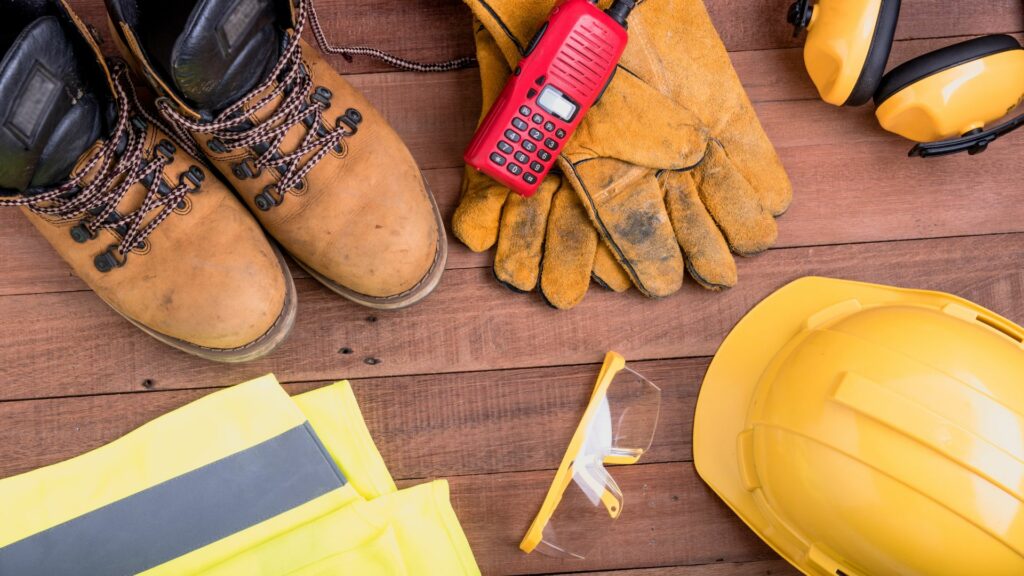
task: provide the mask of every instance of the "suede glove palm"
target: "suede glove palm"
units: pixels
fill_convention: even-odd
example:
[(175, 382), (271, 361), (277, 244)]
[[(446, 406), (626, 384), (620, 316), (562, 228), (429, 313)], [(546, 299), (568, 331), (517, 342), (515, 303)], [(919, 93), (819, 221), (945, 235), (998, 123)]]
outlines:
[[(732, 286), (737, 281), (733, 252), (748, 256), (772, 246), (777, 236), (775, 218), (786, 210), (792, 197), (791, 185), (744, 92), (701, 0), (646, 0), (630, 16), (630, 41), (616, 76), (601, 101), (589, 113), (559, 159), (562, 168), (601, 237), (637, 287), (649, 297), (669, 296), (681, 287), (685, 266), (703, 286), (714, 289)], [(517, 63), (527, 43), (553, 8), (556, 0), (465, 0), (504, 55), (507, 64)]]

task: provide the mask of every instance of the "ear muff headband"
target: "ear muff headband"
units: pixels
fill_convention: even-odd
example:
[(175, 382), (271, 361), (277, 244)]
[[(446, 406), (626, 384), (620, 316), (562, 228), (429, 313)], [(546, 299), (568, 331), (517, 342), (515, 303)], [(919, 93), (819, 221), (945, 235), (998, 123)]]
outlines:
[(1024, 50), (1014, 37), (998, 35), (972, 39), (916, 58), (896, 68), (884, 78), (875, 99), (878, 106), (876, 114), (883, 128), (917, 142), (931, 143), (951, 138), (956, 140), (920, 145), (912, 151), (912, 155), (927, 156), (947, 154), (966, 150), (975, 153), (982, 151), (995, 139), (1019, 127), (1024, 121), (1021, 117), (986, 131), (985, 126), (1002, 118), (1016, 107), (1024, 96)]
[(882, 0), (870, 48), (864, 62), (861, 74), (853, 90), (844, 104), (846, 106), (860, 106), (871, 100), (883, 76), (890, 54), (900, 13), (901, 0)]
[(806, 27), (809, 31), (804, 50), (805, 65), (823, 100), (835, 105), (859, 105), (867, 102), (874, 93), (887, 63), (900, 10), (900, 0), (822, 0), (812, 7), (808, 0), (799, 0), (791, 7), (789, 19), (798, 32)]
[(1010, 50), (1020, 50), (1022, 45), (1013, 37), (1006, 35), (991, 35), (968, 40), (919, 56), (896, 67), (883, 77), (874, 96), (875, 105), (879, 106), (894, 94), (917, 81), (961, 64)]

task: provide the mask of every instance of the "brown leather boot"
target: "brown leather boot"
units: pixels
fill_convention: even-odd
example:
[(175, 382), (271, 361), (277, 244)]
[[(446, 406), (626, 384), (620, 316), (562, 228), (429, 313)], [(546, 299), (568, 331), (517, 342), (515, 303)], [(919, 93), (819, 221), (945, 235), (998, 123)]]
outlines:
[(0, 205), (21, 206), (28, 217), (72, 268), (102, 299), (132, 323), (164, 343), (210, 360), (239, 362), (265, 355), (285, 339), (294, 321), (296, 306), (292, 279), (279, 254), (271, 247), (255, 220), (227, 188), (203, 168), (201, 162), (181, 150), (137, 104), (124, 63), (107, 64), (82, 22), (62, 3), (16, 0), (4, 8), (5, 25), (23, 31), (0, 46), (0, 119)]
[(439, 211), (412, 156), (386, 120), (303, 39), (309, 0), (107, 0), (113, 33), (120, 46), (163, 98), (157, 102), (165, 119), (196, 140), (200, 150), (240, 194), (269, 233), (313, 276), (342, 296), (372, 308), (401, 308), (421, 300), (437, 286), (444, 268), (448, 248)]

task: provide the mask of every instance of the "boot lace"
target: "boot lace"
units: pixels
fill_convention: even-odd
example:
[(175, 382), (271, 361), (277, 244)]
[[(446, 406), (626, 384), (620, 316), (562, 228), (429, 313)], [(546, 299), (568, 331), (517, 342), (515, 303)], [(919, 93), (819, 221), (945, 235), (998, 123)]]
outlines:
[[(111, 59), (110, 64), (117, 121), (108, 138), (73, 177), (60, 185), (33, 190), (26, 194), (11, 198), (0, 198), (0, 206), (24, 206), (34, 213), (57, 223), (78, 222), (71, 230), (71, 237), (81, 244), (95, 238), (102, 229), (110, 230), (121, 239), (95, 258), (94, 264), (102, 273), (123, 266), (132, 251), (145, 249), (148, 237), (176, 210), (183, 208), (187, 194), (197, 191), (206, 174), (197, 166), (193, 166), (181, 176), (178, 184), (172, 188), (164, 182), (164, 170), (173, 160), (176, 150), (174, 144), (167, 140), (159, 142), (150, 158), (146, 157), (145, 146), (148, 122), (167, 131), (161, 123), (140, 106), (126, 66), (122, 61)], [(146, 186), (146, 194), (139, 208), (127, 214), (119, 214), (116, 209), (134, 185), (141, 182)], [(147, 223), (147, 216), (155, 210), (159, 211)]]
[[(193, 135), (202, 134), (210, 136), (207, 146), (215, 152), (225, 153), (248, 148), (256, 155), (232, 167), (234, 174), (241, 179), (259, 176), (266, 169), (276, 169), (279, 177), (276, 183), (267, 186), (255, 198), (255, 205), (264, 212), (282, 204), (287, 192), (304, 190), (304, 179), (315, 166), (331, 152), (341, 153), (344, 139), (357, 133), (362, 117), (358, 110), (349, 108), (331, 124), (323, 116), (330, 106), (333, 95), (325, 86), (315, 86), (302, 60), (300, 40), (308, 22), (322, 51), (343, 56), (350, 61), (353, 55), (367, 55), (384, 61), (396, 67), (412, 71), (441, 72), (468, 67), (476, 63), (474, 58), (463, 58), (435, 64), (425, 64), (403, 59), (373, 48), (359, 47), (335, 47), (328, 42), (311, 0), (299, 0), (296, 18), (297, 23), (278, 62), (265, 81), (239, 100), (212, 118), (192, 119), (179, 112), (167, 98), (157, 100), (158, 110), (170, 123), (175, 135), (180, 141), (188, 143), (189, 151), (199, 157), (199, 146)], [(298, 146), (287, 154), (279, 148), (289, 132), (301, 122), (307, 129)], [(248, 117), (247, 110), (261, 110), (280, 97), (280, 102), (264, 121), (255, 122)]]

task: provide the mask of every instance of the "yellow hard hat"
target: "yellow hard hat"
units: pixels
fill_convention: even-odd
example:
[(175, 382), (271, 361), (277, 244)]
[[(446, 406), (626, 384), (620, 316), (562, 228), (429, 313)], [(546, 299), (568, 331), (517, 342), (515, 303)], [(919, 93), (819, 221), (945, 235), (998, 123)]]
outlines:
[(805, 574), (819, 576), (904, 576), (1023, 575), (1024, 567), (1024, 329), (975, 304), (951, 295), (820, 278), (804, 278), (784, 287), (753, 309), (728, 336), (708, 370), (698, 402), (694, 428), (694, 461), (699, 474), (760, 537)]

